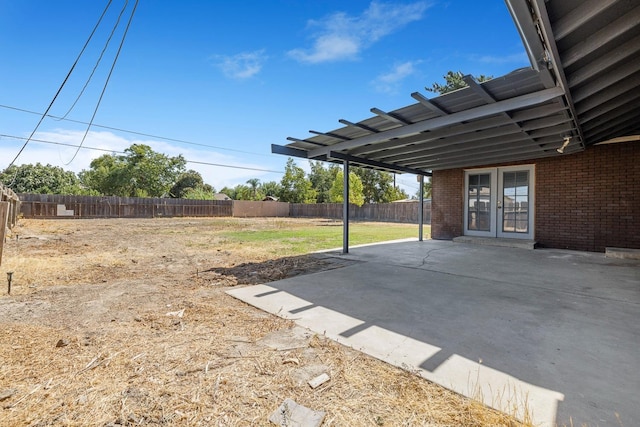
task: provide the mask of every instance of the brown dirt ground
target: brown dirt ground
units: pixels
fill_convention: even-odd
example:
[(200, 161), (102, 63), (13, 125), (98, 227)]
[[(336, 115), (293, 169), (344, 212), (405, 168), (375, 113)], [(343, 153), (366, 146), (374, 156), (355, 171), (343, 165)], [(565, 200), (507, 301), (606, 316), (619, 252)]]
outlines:
[[(112, 220), (22, 220), (6, 242), (0, 276), (3, 284), (0, 290), (0, 426), (98, 425), (103, 426), (166, 425), (269, 425), (268, 417), (287, 398), (326, 414), (324, 425), (516, 426), (513, 420), (411, 374), (316, 335), (294, 328), (294, 324), (251, 307), (223, 293), (232, 286), (260, 283), (329, 268), (340, 268), (340, 262), (316, 254), (276, 259), (266, 248), (230, 242), (219, 236), (220, 229), (266, 228), (274, 226), (273, 220), (154, 219)], [(305, 381), (325, 371), (332, 379), (313, 391)], [(14, 271), (12, 294), (6, 295), (5, 272)], [(313, 220), (279, 220), (279, 225), (307, 224)]]

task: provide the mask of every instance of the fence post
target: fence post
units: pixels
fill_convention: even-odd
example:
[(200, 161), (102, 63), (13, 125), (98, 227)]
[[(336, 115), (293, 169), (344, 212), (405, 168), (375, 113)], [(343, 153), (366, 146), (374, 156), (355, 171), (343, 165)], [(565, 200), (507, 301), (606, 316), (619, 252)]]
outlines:
[(0, 201), (0, 266), (2, 263), (2, 256), (6, 233), (8, 218), (10, 207), (10, 202)]

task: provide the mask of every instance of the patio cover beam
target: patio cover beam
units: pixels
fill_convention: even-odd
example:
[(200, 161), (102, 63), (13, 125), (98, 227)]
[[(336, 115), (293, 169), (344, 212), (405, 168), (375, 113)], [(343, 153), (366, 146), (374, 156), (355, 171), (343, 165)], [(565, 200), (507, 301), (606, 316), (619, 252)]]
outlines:
[(403, 125), (407, 125), (412, 123), (408, 121), (400, 117), (400, 116), (385, 112), (375, 107), (370, 109), (371, 112), (386, 120), (391, 122), (396, 123)]
[[(444, 128), (419, 134), (399, 140), (394, 140), (374, 145), (367, 145), (350, 151), (350, 155), (360, 155), (366, 153), (375, 153), (383, 150), (399, 148), (418, 143), (424, 143), (442, 138), (456, 136), (497, 127), (504, 125), (504, 119), (500, 117), (492, 117), (471, 122), (454, 125)], [(512, 119), (519, 122), (548, 116), (557, 113), (566, 109), (563, 103), (554, 103), (530, 108), (512, 113)]]
[(326, 136), (347, 141), (352, 139), (350, 138), (330, 132), (321, 132), (313, 130), (309, 130), (309, 133), (316, 134), (314, 135)]
[(300, 142), (314, 145), (321, 146), (326, 146), (326, 144), (321, 143), (313, 141), (306, 140), (292, 137), (287, 137), (287, 140), (294, 142)]
[(430, 119), (360, 138), (331, 145), (330, 147), (319, 147), (309, 152), (308, 158), (315, 159), (332, 151), (348, 150), (370, 144), (378, 143), (419, 133), (424, 131), (447, 126), (465, 121), (472, 120), (497, 114), (516, 109), (524, 108), (535, 105), (541, 104), (557, 97), (564, 96), (564, 90), (559, 87), (551, 88), (473, 108), (448, 115)]
[(308, 158), (307, 155), (308, 151), (290, 147), (273, 144), (271, 144), (271, 151), (273, 154), (277, 154), (301, 158)]
[(438, 115), (444, 115), (448, 114), (448, 113), (439, 107), (429, 100), (429, 99), (418, 92), (415, 92), (410, 95), (419, 102), (425, 107), (430, 110), (434, 113)]
[(640, 5), (622, 16), (615, 21), (610, 23), (599, 31), (589, 36), (582, 42), (577, 44), (563, 53), (562, 60), (562, 65), (566, 68), (585, 57), (590, 52), (597, 50), (626, 32), (633, 30), (640, 18)]
[(599, 14), (614, 4), (619, 0), (587, 0), (579, 7), (573, 10), (560, 19), (558, 19), (554, 26), (554, 35), (557, 41), (562, 39)]
[(378, 130), (363, 124), (359, 123), (354, 123), (344, 119), (339, 119), (338, 121), (342, 124), (349, 126), (356, 127), (371, 133), (379, 133), (380, 131)]
[(408, 173), (418, 175), (431, 176), (431, 173), (426, 171), (394, 164), (381, 162), (353, 156), (346, 154), (333, 151), (329, 153), (328, 157), (332, 159), (342, 160), (382, 169), (386, 169), (391, 171)]

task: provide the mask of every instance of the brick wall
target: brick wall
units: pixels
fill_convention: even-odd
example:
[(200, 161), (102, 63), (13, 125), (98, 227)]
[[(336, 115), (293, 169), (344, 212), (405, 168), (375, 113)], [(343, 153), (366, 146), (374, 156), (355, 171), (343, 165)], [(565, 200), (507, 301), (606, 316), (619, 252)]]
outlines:
[(640, 143), (628, 142), (592, 147), (580, 153), (551, 159), (542, 159), (536, 162), (536, 238), (542, 246), (602, 252), (608, 247), (640, 248)]
[[(629, 142), (591, 147), (580, 153), (519, 163), (536, 165), (535, 239), (541, 246), (546, 247), (602, 252), (607, 247), (640, 248), (640, 143)], [(438, 239), (449, 239), (463, 234), (464, 169), (435, 171), (433, 176), (432, 205), (432, 237)]]
[(431, 233), (433, 239), (451, 239), (463, 234), (464, 180), (464, 172), (461, 168), (452, 170), (434, 171), (432, 178), (431, 219)]

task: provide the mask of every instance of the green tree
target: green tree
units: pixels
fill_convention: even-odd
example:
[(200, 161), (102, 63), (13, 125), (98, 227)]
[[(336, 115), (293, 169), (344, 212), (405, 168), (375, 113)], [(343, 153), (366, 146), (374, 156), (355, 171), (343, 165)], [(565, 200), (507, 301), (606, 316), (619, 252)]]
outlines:
[(259, 186), (260, 180), (256, 178), (253, 178), (246, 181), (246, 182), (251, 190), (251, 200), (261, 200), (265, 197), (259, 193)]
[(36, 163), (35, 165), (31, 164), (24, 164), (19, 166), (13, 165), (3, 171), (0, 175), (0, 181), (17, 193), (48, 194), (75, 195), (89, 195), (94, 194), (88, 189), (82, 186), (79, 179), (75, 173), (70, 171), (66, 171), (60, 167)]
[(365, 203), (388, 203), (397, 200), (407, 198), (406, 193), (400, 189), (394, 186), (392, 173), (363, 168), (353, 168), (353, 172), (356, 173), (362, 182), (363, 188), (363, 192)]
[(197, 200), (215, 200), (215, 192), (211, 186), (207, 184), (193, 188), (189, 188), (182, 194), (182, 198), (186, 199)]
[(250, 186), (239, 184), (234, 187), (234, 188), (234, 200), (253, 200), (253, 192)]
[(236, 200), (236, 196), (235, 191), (233, 188), (225, 186), (220, 191), (220, 193), (227, 195), (230, 199), (235, 200)]
[[(431, 177), (425, 177), (425, 179), (423, 189), (423, 195), (425, 199), (430, 199), (432, 196), (432, 188)], [(419, 198), (419, 189), (416, 193), (416, 198)]]
[(310, 161), (311, 172), (309, 174), (309, 179), (317, 193), (316, 202), (319, 203), (330, 203), (330, 191), (336, 176), (340, 169), (339, 165), (331, 164), (326, 168), (324, 167), (323, 162), (317, 161)]
[(281, 196), (282, 189), (280, 184), (275, 181), (268, 181), (270, 182), (261, 183), (259, 191), (265, 196), (270, 196), (278, 198), (282, 197)]
[[(349, 172), (349, 202), (358, 206), (362, 206), (365, 201), (363, 193), (363, 185), (359, 177), (353, 172)], [(335, 178), (330, 191), (330, 200), (334, 203), (342, 203), (344, 200), (344, 175), (343, 171), (338, 171)]]
[(104, 155), (95, 159), (91, 162), (89, 170), (83, 170), (80, 174), (81, 182), (91, 188), (104, 195), (111, 195), (137, 197), (164, 197), (169, 195), (171, 189), (185, 169), (186, 162), (182, 155), (175, 157), (170, 157), (164, 154), (155, 152), (149, 146), (142, 144), (133, 144), (125, 150), (125, 155)]
[[(469, 86), (463, 81), (464, 74), (460, 71), (455, 72), (453, 71), (448, 71), (446, 75), (442, 76), (445, 80), (445, 84), (433, 83), (431, 88), (425, 87), (426, 90), (435, 93), (442, 94), (454, 91)], [(486, 76), (481, 74), (481, 75), (474, 77), (478, 82), (482, 82), (490, 80), (494, 77), (492, 76)]]
[(215, 193), (215, 189), (209, 184), (205, 184), (201, 175), (199, 172), (193, 170), (189, 170), (177, 176), (179, 177), (169, 191), (169, 196), (173, 198), (192, 198), (185, 195), (191, 191), (196, 190), (194, 194), (196, 194), (201, 191), (204, 193)]
[(316, 200), (316, 192), (313, 188), (310, 180), (306, 178), (306, 175), (303, 169), (294, 164), (293, 159), (289, 158), (285, 168), (285, 173), (281, 181), (281, 200), (285, 202), (294, 203), (314, 203)]

